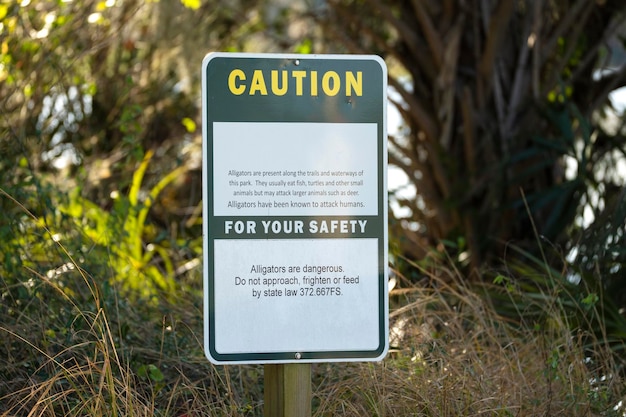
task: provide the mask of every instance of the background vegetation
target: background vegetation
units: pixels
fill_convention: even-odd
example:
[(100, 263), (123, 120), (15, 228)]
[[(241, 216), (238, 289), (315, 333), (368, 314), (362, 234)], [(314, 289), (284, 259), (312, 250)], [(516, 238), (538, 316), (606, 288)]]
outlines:
[(610, 105), (609, 93), (626, 84), (625, 35), (626, 4), (619, 0), (534, 2), (522, 0), (336, 0), (307, 2), (194, 0), (146, 2), (130, 0), (7, 0), (0, 6), (0, 415), (231, 415), (262, 415), (263, 368), (252, 366), (212, 367), (202, 354), (201, 208), (199, 67), (203, 56), (212, 50), (314, 53), (375, 53), (384, 57), (390, 69), (390, 100), (402, 116), (400, 126), (390, 126), (390, 162), (404, 172), (414, 191), (390, 196), (400, 209), (389, 218), (392, 236), (391, 323), (392, 352), (382, 363), (314, 365), (314, 415), (623, 415), (626, 321), (625, 246), (626, 202), (624, 167), (625, 118)]

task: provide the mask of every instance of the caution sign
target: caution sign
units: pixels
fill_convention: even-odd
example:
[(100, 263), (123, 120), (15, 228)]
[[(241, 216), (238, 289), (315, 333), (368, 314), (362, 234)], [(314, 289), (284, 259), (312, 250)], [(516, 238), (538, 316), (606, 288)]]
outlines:
[(386, 64), (376, 56), (242, 54), (214, 53), (204, 59), (202, 68), (203, 136), (204, 266), (205, 354), (215, 364), (381, 360), (388, 350), (387, 231)]

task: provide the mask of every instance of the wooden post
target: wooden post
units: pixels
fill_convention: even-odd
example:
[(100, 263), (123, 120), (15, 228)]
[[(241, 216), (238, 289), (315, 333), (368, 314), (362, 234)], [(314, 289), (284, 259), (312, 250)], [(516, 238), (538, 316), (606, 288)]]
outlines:
[(311, 364), (307, 363), (300, 364), (268, 364), (264, 365), (264, 417), (311, 417), (311, 402), (312, 398), (311, 381)]

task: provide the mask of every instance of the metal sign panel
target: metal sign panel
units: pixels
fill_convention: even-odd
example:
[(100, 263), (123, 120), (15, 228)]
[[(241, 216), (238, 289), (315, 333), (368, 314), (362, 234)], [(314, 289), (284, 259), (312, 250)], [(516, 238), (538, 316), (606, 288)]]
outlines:
[(381, 360), (388, 350), (387, 231), (386, 65), (376, 56), (249, 54), (212, 53), (204, 59), (202, 68), (203, 136), (204, 270), (205, 355), (214, 363), (276, 363)]

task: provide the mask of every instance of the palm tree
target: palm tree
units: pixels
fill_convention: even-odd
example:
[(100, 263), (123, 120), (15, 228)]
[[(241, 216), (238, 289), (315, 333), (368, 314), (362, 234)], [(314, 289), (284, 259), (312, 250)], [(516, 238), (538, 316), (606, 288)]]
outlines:
[[(421, 258), (432, 248), (444, 241), (466, 242), (456, 246), (467, 258), (472, 270), (502, 255), (502, 245), (512, 242), (522, 246), (536, 242), (538, 234), (552, 242), (572, 245), (573, 229), (584, 205), (594, 201), (588, 194), (594, 183), (594, 164), (624, 144), (623, 134), (604, 134), (594, 116), (606, 104), (609, 93), (626, 82), (626, 65), (609, 70), (608, 42), (615, 42), (626, 16), (626, 3), (620, 0), (593, 1), (585, 0), (532, 1), (527, 0), (332, 0), (315, 15), (324, 28), (323, 35), (341, 50), (353, 53), (374, 53), (384, 56), (390, 68), (389, 84), (398, 94), (399, 99), (391, 99), (407, 125), (400, 135), (390, 135), (389, 162), (402, 169), (417, 190), (416, 196), (398, 201), (411, 212), (406, 218), (391, 218), (402, 253), (412, 258)], [(566, 162), (577, 169), (565, 176)]]

